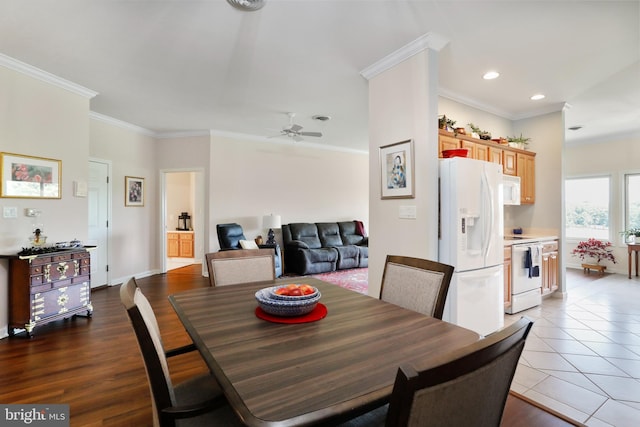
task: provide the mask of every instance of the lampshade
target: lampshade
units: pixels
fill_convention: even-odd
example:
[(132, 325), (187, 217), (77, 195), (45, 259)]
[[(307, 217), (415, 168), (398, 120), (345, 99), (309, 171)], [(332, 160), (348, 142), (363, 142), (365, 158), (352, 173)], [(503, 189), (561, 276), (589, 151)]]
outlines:
[(281, 228), (281, 219), (280, 215), (276, 215), (270, 214), (272, 215), (267, 215), (263, 216), (263, 228), (268, 229), (277, 229)]

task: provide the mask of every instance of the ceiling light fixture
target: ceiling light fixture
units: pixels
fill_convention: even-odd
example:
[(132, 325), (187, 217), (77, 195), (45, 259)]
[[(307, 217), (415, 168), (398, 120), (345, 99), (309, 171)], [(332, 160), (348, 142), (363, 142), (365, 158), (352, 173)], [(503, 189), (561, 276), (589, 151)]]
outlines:
[(529, 99), (536, 101), (536, 100), (540, 100), (545, 98), (545, 95), (541, 94), (536, 94), (530, 97), (532, 98)]
[(311, 117), (313, 118), (311, 119), (324, 122), (330, 120), (331, 118), (330, 116), (324, 115), (315, 115)]
[(579, 126), (572, 126), (568, 128), (569, 130), (576, 131), (581, 129), (583, 127), (578, 125)]
[(496, 71), (489, 71), (483, 75), (483, 79), (488, 80), (496, 79), (496, 78), (500, 76), (500, 75), (501, 74)]
[(247, 11), (253, 11), (261, 9), (265, 5), (264, 0), (227, 0), (229, 4), (236, 8), (240, 10)]

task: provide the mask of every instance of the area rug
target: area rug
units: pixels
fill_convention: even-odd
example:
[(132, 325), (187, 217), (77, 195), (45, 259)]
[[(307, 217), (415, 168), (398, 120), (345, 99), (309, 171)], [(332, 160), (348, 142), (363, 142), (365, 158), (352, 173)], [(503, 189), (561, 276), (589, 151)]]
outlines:
[(354, 269), (350, 269), (312, 275), (314, 278), (340, 286), (340, 287), (364, 294), (367, 294), (368, 290), (368, 268), (358, 268)]

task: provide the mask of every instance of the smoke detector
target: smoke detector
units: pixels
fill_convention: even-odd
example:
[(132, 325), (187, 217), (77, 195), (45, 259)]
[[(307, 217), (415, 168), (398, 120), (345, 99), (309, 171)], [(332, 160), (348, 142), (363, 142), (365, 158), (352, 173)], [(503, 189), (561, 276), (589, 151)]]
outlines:
[(265, 5), (264, 0), (227, 0), (227, 2), (237, 9), (245, 11), (253, 11), (261, 9)]

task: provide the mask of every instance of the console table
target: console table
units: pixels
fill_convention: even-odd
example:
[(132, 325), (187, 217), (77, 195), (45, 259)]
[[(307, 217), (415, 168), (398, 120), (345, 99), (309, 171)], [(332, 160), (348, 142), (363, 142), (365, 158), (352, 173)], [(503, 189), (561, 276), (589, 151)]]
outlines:
[(90, 276), (90, 250), (96, 247), (80, 247), (76, 248), (36, 252), (32, 254), (12, 255), (0, 255), (0, 258), (9, 259), (8, 287), (9, 335), (12, 336), (23, 329), (30, 338), (36, 326), (42, 325), (52, 321), (84, 314), (88, 317), (92, 315)]
[(639, 269), (638, 266), (638, 251), (640, 251), (640, 244), (627, 244), (628, 248), (628, 278), (631, 279), (632, 265), (632, 253), (635, 252), (635, 275), (638, 276)]

